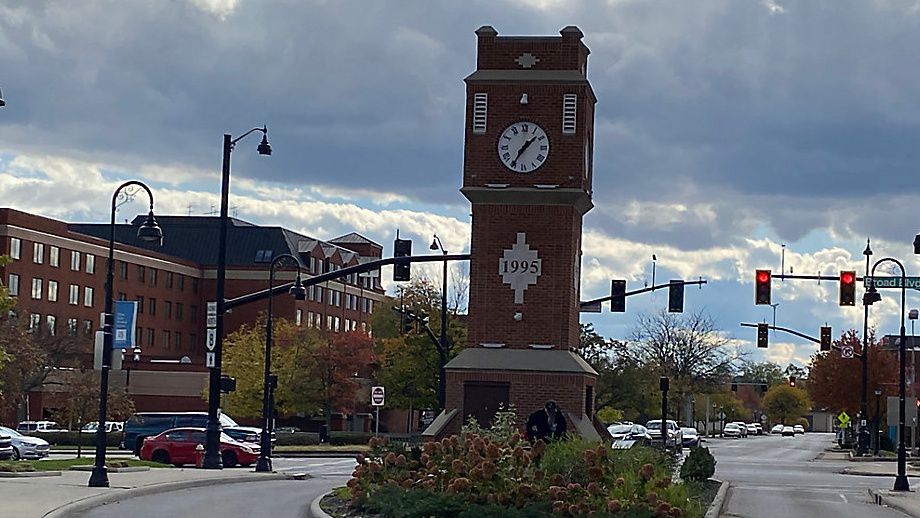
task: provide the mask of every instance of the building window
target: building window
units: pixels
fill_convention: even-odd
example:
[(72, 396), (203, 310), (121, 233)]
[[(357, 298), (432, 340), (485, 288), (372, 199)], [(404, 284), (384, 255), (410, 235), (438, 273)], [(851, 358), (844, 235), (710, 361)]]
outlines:
[(563, 94), (562, 134), (576, 134), (576, 120), (577, 98), (577, 94)]
[(316, 302), (321, 303), (323, 302), (323, 288), (318, 286), (316, 288)]
[(172, 305), (171, 301), (164, 301), (164, 309), (163, 314), (165, 319), (170, 319), (172, 314)]
[(10, 296), (19, 296), (19, 275), (11, 273), (8, 276), (8, 291)]
[(165, 280), (166, 288), (172, 288), (173, 286), (173, 273), (169, 271), (165, 272)]
[(56, 336), (56, 317), (53, 315), (46, 315), (46, 327), (48, 332), (50, 336)]
[(327, 295), (328, 305), (334, 305), (335, 300), (336, 298), (335, 296), (337, 292), (330, 290), (329, 289)]
[(117, 300), (122, 301), (128, 300), (127, 299), (127, 294), (123, 292), (119, 292), (117, 296)]
[(93, 303), (94, 289), (88, 286), (84, 286), (84, 307), (93, 307)]
[(153, 268), (149, 268), (149, 285), (152, 287), (156, 287), (157, 283), (157, 269)]
[(334, 317), (334, 332), (339, 332), (340, 328), (340, 321), (339, 317)]
[(181, 291), (185, 290), (184, 289), (184, 280), (185, 276), (181, 274), (177, 274), (177, 288)]
[(31, 293), (32, 299), (39, 300), (42, 298), (42, 291), (43, 283), (42, 279), (38, 278), (32, 278), (32, 291)]
[(315, 286), (311, 285), (308, 288), (308, 300), (312, 301), (314, 300), (315, 292)]
[(192, 289), (193, 293), (198, 293), (198, 279), (193, 277), (192, 280)]
[(95, 270), (95, 256), (91, 254), (86, 254), (85, 265), (85, 272), (89, 274), (94, 274)]
[(192, 351), (196, 350), (197, 344), (197, 334), (192, 333), (191, 335), (190, 333), (189, 343), (188, 347), (190, 351)]
[(136, 333), (135, 335), (136, 339), (136, 343), (138, 346), (142, 345), (143, 339), (143, 328), (137, 325), (136, 329)]
[(69, 305), (79, 305), (79, 286), (75, 284), (71, 284), (69, 288)]
[(11, 238), (10, 243), (10, 257), (15, 260), (19, 260), (21, 256), (21, 240), (18, 238)]
[(29, 331), (35, 331), (40, 326), (41, 320), (41, 315), (36, 313), (30, 313)]
[(127, 280), (128, 276), (128, 263), (122, 260), (119, 264), (119, 273), (120, 279), (125, 280)]
[(49, 251), (49, 265), (53, 267), (59, 267), (59, 256), (60, 252), (59, 247), (55, 246), (50, 246)]
[(79, 271), (80, 269), (81, 260), (80, 256), (80, 252), (76, 251), (71, 251), (71, 271)]
[(178, 320), (182, 320), (183, 316), (183, 304), (181, 303), (176, 303), (175, 306), (175, 318)]
[(327, 321), (326, 326), (327, 330), (332, 330), (333, 322), (333, 318), (331, 315), (327, 315)]
[(47, 293), (48, 301), (53, 302), (58, 302), (58, 281), (53, 280), (49, 280), (48, 285), (48, 289)]
[(181, 333), (177, 331), (174, 334), (174, 346), (177, 351), (182, 349), (181, 348)]
[(313, 327), (314, 323), (314, 316), (313, 312), (308, 312), (307, 319), (307, 326), (309, 327)]
[(76, 318), (67, 318), (67, 334), (70, 336), (75, 336), (77, 333), (77, 328), (78, 322)]
[(190, 305), (190, 319), (193, 323), (197, 321), (197, 313), (198, 309), (196, 305), (192, 305), (191, 307)]
[(91, 320), (83, 320), (83, 331), (84, 335), (88, 335), (92, 334), (93, 330), (93, 324)]
[(142, 283), (145, 282), (145, 267), (141, 265), (137, 265), (137, 280)]
[(316, 273), (316, 258), (311, 256), (310, 259), (310, 272), (312, 273)]
[(155, 342), (155, 330), (152, 328), (148, 328), (147, 331), (147, 346), (152, 348), (154, 346)]
[(486, 132), (487, 124), (488, 93), (474, 93), (473, 108), (472, 130), (474, 134), (483, 134)]
[(166, 330), (163, 330), (162, 335), (162, 345), (164, 349), (165, 350), (169, 350), (170, 346), (170, 339), (171, 335), (170, 331)]
[(295, 314), (295, 325), (300, 326), (301, 326), (303, 313), (301, 309), (296, 309)]
[(148, 301), (148, 314), (152, 316), (156, 316), (156, 299), (154, 298), (149, 298)]
[(44, 243), (33, 243), (33, 262), (36, 264), (43, 264), (44, 260)]

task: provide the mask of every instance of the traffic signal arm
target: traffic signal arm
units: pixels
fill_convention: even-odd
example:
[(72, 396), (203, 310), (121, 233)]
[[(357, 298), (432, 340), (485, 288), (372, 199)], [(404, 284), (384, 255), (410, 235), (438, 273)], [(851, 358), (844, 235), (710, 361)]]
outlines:
[[(671, 287), (671, 283), (667, 283), (665, 284), (660, 284), (646, 287), (631, 291), (625, 292), (624, 296), (630, 296)], [(586, 301), (580, 302), (580, 308), (583, 309), (593, 304), (602, 303), (611, 300), (612, 296), (603, 297)], [(702, 286), (708, 282), (704, 279), (693, 281), (679, 281), (684, 285), (698, 285)]]
[[(821, 344), (819, 339), (794, 330), (778, 326), (767, 325), (769, 329), (786, 332), (805, 339), (815, 343)], [(740, 325), (744, 327), (749, 327), (758, 328), (759, 324), (741, 323)]]

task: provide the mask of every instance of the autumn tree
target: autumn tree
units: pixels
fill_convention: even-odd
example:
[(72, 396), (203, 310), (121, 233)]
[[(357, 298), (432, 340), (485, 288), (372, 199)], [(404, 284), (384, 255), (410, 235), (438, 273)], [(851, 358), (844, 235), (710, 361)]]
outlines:
[(323, 411), (328, 427), (334, 410), (346, 413), (354, 406), (357, 392), (362, 389), (359, 379), (370, 375), (376, 367), (377, 361), (373, 338), (360, 330), (333, 335), (331, 339), (324, 340), (313, 349), (306, 360), (301, 366), (304, 375), (315, 388), (315, 395)]
[[(53, 414), (54, 419), (70, 430), (80, 430), (84, 424), (98, 420), (99, 391), (100, 387), (99, 370), (62, 369), (54, 373), (48, 380), (48, 385), (53, 385), (57, 394), (57, 400), (58, 408)], [(134, 413), (135, 408), (132, 399), (122, 387), (117, 387), (113, 384), (108, 384), (106, 421), (124, 421)], [(78, 442), (78, 457), (81, 452), (80, 442)]]
[(785, 424), (787, 420), (793, 420), (804, 416), (810, 411), (812, 406), (807, 393), (803, 389), (787, 386), (789, 385), (774, 385), (764, 396), (762, 402), (764, 410), (771, 421)]
[[(860, 408), (862, 381), (861, 359), (857, 358), (843, 358), (838, 350), (817, 352), (811, 357), (810, 371), (806, 388), (816, 407), (829, 409), (835, 412), (846, 411), (855, 416)], [(870, 330), (868, 344), (867, 384), (870, 399), (875, 388), (880, 388), (887, 393), (894, 395), (898, 377), (898, 362), (897, 351), (883, 349), (876, 340), (874, 332)], [(852, 346), (857, 353), (862, 353), (861, 340), (856, 330), (849, 330), (842, 334), (840, 338), (834, 341), (835, 346)]]
[(387, 388), (387, 405), (399, 408), (436, 408), (439, 370), (438, 353), (428, 337), (423, 335), (411, 335), (404, 337), (379, 339), (377, 347), (381, 367), (375, 377), (375, 382)]
[(769, 387), (778, 384), (785, 383), (787, 376), (781, 366), (771, 362), (763, 362), (759, 363), (749, 362), (745, 362), (742, 366), (737, 378), (742, 381), (755, 384), (764, 383)]

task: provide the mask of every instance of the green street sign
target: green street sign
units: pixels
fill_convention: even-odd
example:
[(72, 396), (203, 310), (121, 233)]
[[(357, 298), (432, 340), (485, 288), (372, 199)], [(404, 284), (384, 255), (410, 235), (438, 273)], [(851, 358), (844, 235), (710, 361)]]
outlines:
[(851, 419), (849, 415), (844, 411), (843, 411), (837, 416), (837, 420), (839, 421), (841, 427), (846, 427), (848, 423), (849, 423)]
[[(874, 285), (877, 288), (892, 288), (901, 289), (901, 277), (879, 277), (865, 276), (864, 281), (865, 287), (868, 288)], [(905, 277), (905, 288), (911, 289), (920, 290), (920, 277)]]

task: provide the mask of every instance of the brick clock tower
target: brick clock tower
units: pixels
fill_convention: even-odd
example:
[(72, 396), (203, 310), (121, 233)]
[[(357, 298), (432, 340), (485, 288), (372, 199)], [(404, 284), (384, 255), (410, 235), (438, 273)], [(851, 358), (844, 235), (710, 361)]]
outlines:
[(587, 78), (588, 49), (582, 42), (583, 33), (572, 25), (561, 30), (561, 37), (500, 37), (490, 25), (478, 29), (477, 70), (465, 79), (467, 90), (463, 184), (461, 191), (472, 204), (472, 223), (468, 339), (467, 347), (446, 366), (446, 408), (424, 434), (437, 437), (457, 432), (469, 415), (486, 425), (500, 404), (514, 404), (521, 422), (548, 400), (555, 400), (569, 419), (569, 430), (590, 437), (599, 436), (593, 424), (594, 389), (597, 373), (574, 352), (579, 340), (580, 265), (583, 216), (591, 207), (593, 124), (596, 99)]

